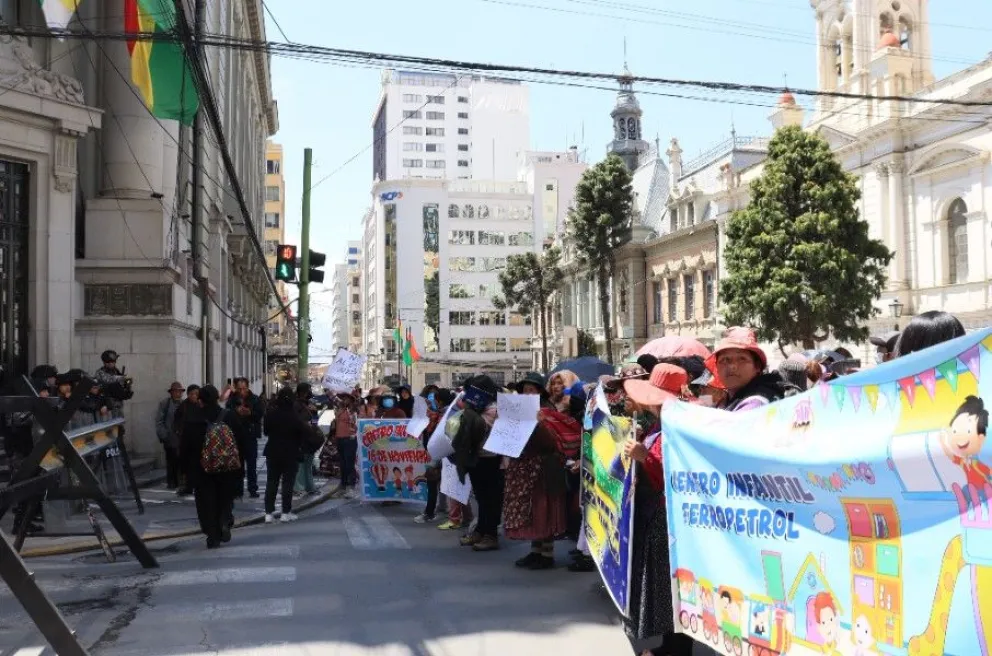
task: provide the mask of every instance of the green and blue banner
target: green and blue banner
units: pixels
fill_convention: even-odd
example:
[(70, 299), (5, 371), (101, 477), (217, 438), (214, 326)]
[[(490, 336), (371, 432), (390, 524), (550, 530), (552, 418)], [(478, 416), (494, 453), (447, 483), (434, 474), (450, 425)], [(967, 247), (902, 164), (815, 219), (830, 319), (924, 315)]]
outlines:
[(986, 443), (992, 388), (992, 330), (985, 330), (813, 388), (807, 392), (750, 412), (730, 413), (682, 404), (666, 405), (663, 412), (664, 455), (676, 628), (724, 654), (870, 656), (883, 654), (989, 656), (992, 639), (992, 447)]
[(635, 472), (631, 460), (623, 455), (623, 444), (631, 435), (631, 419), (611, 416), (600, 387), (589, 403), (585, 418), (582, 445), (581, 475), (582, 479), (581, 498), (583, 518), (583, 529), (589, 549), (611, 598), (622, 614), (627, 615), (630, 584)]
[(366, 501), (398, 501), (412, 503), (426, 503), (428, 493), (425, 475), (426, 469), (432, 461), (420, 438), (408, 435), (406, 429), (409, 419), (359, 419), (358, 424), (358, 454), (362, 499)]

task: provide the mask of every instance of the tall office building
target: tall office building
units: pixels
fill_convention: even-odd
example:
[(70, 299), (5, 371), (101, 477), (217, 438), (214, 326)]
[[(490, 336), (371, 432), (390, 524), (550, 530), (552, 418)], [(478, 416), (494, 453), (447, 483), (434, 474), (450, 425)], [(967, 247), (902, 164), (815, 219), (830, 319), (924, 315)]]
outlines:
[(332, 283), (333, 307), (333, 316), (332, 329), (334, 348), (345, 348), (354, 353), (362, 352), (363, 341), (362, 336), (362, 270), (360, 261), (361, 241), (348, 241), (345, 261), (334, 266), (334, 277)]
[[(267, 265), (274, 277), (277, 244), (285, 243), (285, 183), (283, 175), (283, 146), (267, 140), (265, 150), (264, 245)], [(289, 324), (285, 315), (281, 314), (267, 323), (268, 345), (272, 347), (280, 347), (291, 341), (287, 328)], [(276, 286), (284, 303), (288, 301), (286, 284), (277, 280)], [(281, 307), (274, 297), (269, 304), (270, 317)]]
[(516, 179), (518, 157), (529, 148), (529, 89), (517, 82), (466, 75), (451, 75), (385, 70), (382, 77), (382, 89), (373, 120), (373, 177), (375, 181), (410, 179), (472, 179), (512, 181)]

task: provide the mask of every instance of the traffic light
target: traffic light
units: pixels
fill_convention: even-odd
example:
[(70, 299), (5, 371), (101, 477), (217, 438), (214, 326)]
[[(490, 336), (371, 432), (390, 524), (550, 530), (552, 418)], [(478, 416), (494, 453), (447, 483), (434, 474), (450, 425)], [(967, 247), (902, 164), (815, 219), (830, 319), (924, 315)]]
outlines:
[(296, 258), (297, 248), (293, 245), (286, 245), (278, 244), (275, 276), (278, 281), (291, 282), (295, 280), (296, 276)]
[(311, 250), (309, 254), (309, 260), (308, 281), (312, 283), (323, 283), (325, 276), (325, 272), (319, 268), (324, 266), (326, 261), (326, 255)]

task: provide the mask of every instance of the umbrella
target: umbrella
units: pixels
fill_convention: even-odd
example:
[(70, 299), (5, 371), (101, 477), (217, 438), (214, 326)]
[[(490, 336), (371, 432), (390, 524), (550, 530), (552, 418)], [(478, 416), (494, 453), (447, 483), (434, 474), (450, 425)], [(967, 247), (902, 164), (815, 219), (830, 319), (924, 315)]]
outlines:
[(614, 367), (597, 358), (590, 356), (583, 356), (559, 363), (550, 373), (554, 374), (564, 370), (572, 371), (582, 382), (596, 382), (601, 375), (612, 375), (614, 372)]
[(711, 355), (710, 350), (696, 339), (690, 337), (675, 335), (670, 335), (650, 341), (637, 352), (637, 356), (648, 354), (657, 358), (698, 356), (705, 360)]

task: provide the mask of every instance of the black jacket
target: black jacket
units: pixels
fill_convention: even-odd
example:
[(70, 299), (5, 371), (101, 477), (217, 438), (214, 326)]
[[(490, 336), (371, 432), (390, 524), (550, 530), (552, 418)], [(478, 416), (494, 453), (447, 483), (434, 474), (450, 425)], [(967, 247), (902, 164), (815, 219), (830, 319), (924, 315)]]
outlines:
[(219, 406), (208, 407), (188, 406), (184, 418), (180, 440), (180, 447), (187, 465), (187, 475), (190, 479), (190, 483), (194, 487), (206, 476), (229, 481), (231, 487), (227, 491), (233, 493), (241, 481), (242, 473), (238, 471), (212, 474), (206, 474), (200, 465), (200, 456), (206, 436), (208, 426), (217, 421), (223, 421), (234, 430), (234, 421), (230, 413)]
[(282, 407), (273, 405), (267, 412), (264, 418), (264, 429), (268, 439), (263, 454), (269, 459), (285, 462), (296, 462), (300, 458), (304, 441), (311, 430), (309, 423), (304, 421), (294, 407)]
[(455, 452), (449, 459), (456, 465), (460, 482), (464, 483), (465, 474), (478, 463), (482, 448), (488, 438), (491, 429), (485, 419), (473, 408), (466, 406), (462, 412), (457, 433), (452, 440), (452, 447)]

